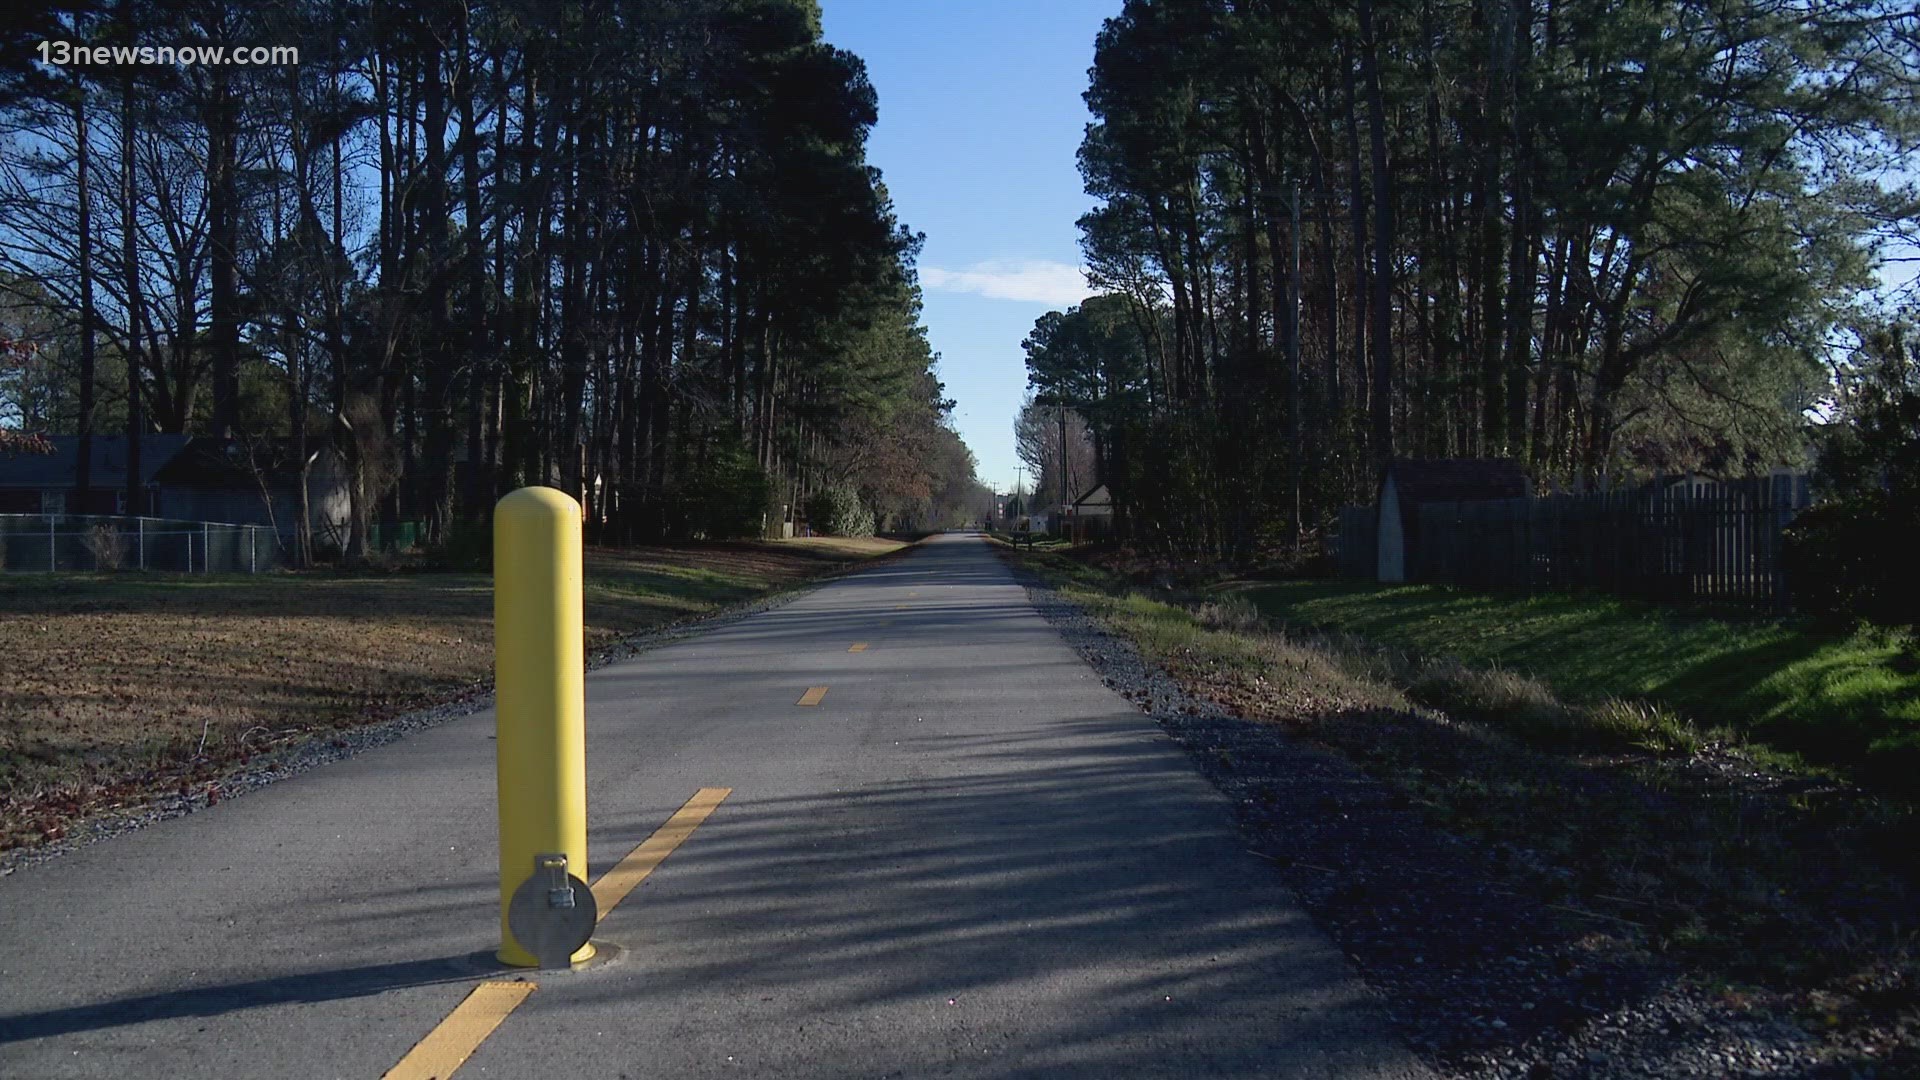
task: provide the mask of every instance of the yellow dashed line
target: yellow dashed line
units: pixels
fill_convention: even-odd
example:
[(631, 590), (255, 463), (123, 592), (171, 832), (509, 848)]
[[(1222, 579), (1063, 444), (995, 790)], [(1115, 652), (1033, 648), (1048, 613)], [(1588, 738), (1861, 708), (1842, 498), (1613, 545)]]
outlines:
[(692, 834), (731, 792), (731, 788), (702, 788), (664, 824), (591, 886), (598, 911), (601, 920)]
[(826, 695), (829, 687), (821, 686), (808, 688), (796, 704), (802, 706), (817, 706)]
[(848, 653), (858, 653), (863, 652), (868, 648), (868, 644), (864, 642), (856, 642), (849, 646)]
[[(488, 981), (475, 988), (465, 999), (383, 1076), (383, 1080), (448, 1080), (520, 1003), (537, 988), (537, 983)], [(600, 920), (646, 879), (731, 793), (731, 788), (702, 788), (657, 830), (591, 886)], [(823, 695), (826, 688), (815, 688)]]
[(382, 1080), (447, 1080), (472, 1054), (512, 1011), (538, 987), (536, 983), (489, 981), (480, 984), (438, 1025), (384, 1076)]

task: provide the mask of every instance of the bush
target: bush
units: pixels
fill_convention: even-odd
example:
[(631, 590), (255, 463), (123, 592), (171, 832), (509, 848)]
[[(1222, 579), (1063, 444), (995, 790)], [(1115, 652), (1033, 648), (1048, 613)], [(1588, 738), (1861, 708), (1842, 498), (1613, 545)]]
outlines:
[(871, 510), (864, 505), (856, 491), (843, 486), (833, 486), (821, 490), (807, 500), (806, 509), (811, 526), (816, 533), (835, 536), (864, 537), (874, 535), (874, 519)]
[(123, 565), (128, 547), (126, 538), (114, 524), (100, 523), (92, 526), (84, 536), (83, 543), (94, 559), (96, 570), (118, 570)]
[(767, 477), (744, 444), (723, 443), (710, 449), (703, 462), (685, 467), (673, 496), (682, 520), (684, 534), (690, 538), (727, 539), (760, 536), (769, 515), (772, 488)]
[(1920, 534), (1920, 506), (1902, 505), (1887, 493), (1874, 493), (1816, 507), (1803, 512), (1788, 529), (1782, 560), (1796, 607), (1816, 617), (1841, 622), (1864, 620), (1890, 627), (1913, 626), (1920, 615), (1920, 575), (1913, 572), (1909, 552), (1913, 537)]
[(1912, 627), (1920, 617), (1920, 575), (1913, 574), (1907, 548), (1920, 525), (1920, 323), (1911, 315), (1864, 333), (1860, 347), (1841, 374), (1836, 422), (1823, 425), (1817, 434), (1820, 484), (1832, 501), (1801, 515), (1790, 528), (1783, 558), (1796, 604), (1813, 615), (1836, 620), (1863, 620), (1891, 627)]
[(488, 572), (492, 571), (493, 541), (491, 524), (465, 521), (452, 524), (446, 529), (439, 542), (426, 555), (423, 565), (437, 569)]
[(1202, 603), (1195, 610), (1196, 619), (1208, 629), (1247, 632), (1263, 628), (1266, 622), (1253, 603), (1243, 596), (1225, 595)]

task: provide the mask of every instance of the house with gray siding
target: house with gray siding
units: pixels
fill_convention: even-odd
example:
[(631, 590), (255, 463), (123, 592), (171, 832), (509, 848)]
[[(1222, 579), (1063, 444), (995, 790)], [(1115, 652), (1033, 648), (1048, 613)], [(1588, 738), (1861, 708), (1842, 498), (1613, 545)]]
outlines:
[[(291, 542), (297, 518), (300, 470), (290, 438), (255, 440), (194, 438), (155, 474), (158, 516), (173, 519), (273, 526), (284, 542)], [(344, 537), (350, 511), (345, 469), (339, 453), (322, 440), (310, 440), (306, 447), (307, 470), (306, 485), (310, 516), (316, 543)]]
[(99, 434), (92, 436), (89, 491), (84, 501), (76, 491), (81, 436), (57, 435), (44, 437), (54, 450), (51, 454), (0, 452), (0, 514), (104, 514), (153, 513), (154, 476), (192, 440), (186, 435), (147, 434), (140, 439), (139, 465), (142, 489), (147, 493), (147, 506), (130, 508), (126, 505), (128, 442), (123, 434)]

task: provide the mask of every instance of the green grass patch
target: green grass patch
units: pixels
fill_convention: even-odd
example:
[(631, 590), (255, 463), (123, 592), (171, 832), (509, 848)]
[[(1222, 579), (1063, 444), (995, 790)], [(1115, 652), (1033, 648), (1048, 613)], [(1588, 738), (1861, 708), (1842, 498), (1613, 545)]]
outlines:
[(1637, 710), (1660, 739), (1685, 741), (1684, 726), (1725, 733), (1805, 760), (1911, 788), (1920, 757), (1920, 660), (1910, 637), (1881, 629), (1829, 631), (1795, 620), (1726, 617), (1635, 601), (1555, 595), (1522, 597), (1429, 586), (1382, 586), (1343, 582), (1301, 581), (1233, 584), (1226, 588), (1280, 623), (1351, 635), (1382, 647), (1518, 676), (1546, 686), (1555, 700), (1606, 711), (1615, 723)]
[[(1652, 694), (1704, 666), (1724, 694), (1782, 694), (1784, 665), (1737, 678), (1735, 661), (1763, 647), (1860, 664), (1899, 644), (1867, 635), (1816, 635), (1787, 623), (1751, 624), (1572, 598), (1508, 599), (1421, 589), (1369, 589), (1338, 585), (1243, 583), (1197, 595), (1137, 587), (1125, 576), (1052, 554), (1009, 553), (1159, 665), (1193, 694), (1251, 722), (1271, 723), (1338, 752), (1406, 796), (1432, 826), (1502, 845), (1501, 869), (1519, 893), (1538, 895), (1578, 926), (1584, 951), (1673, 958), (1711, 985), (1766, 988), (1780, 1000), (1846, 1014), (1828, 1034), (1868, 1028), (1886, 1014), (1852, 1010), (1890, 985), (1905, 993), (1898, 1024), (1915, 1022), (1909, 988), (1919, 979), (1911, 920), (1916, 816), (1911, 804), (1820, 775), (1754, 768), (1754, 750), (1716, 745), (1720, 735)], [(1717, 701), (1711, 715), (1734, 726), (1737, 706)], [(1641, 659), (1656, 672), (1617, 672)]]

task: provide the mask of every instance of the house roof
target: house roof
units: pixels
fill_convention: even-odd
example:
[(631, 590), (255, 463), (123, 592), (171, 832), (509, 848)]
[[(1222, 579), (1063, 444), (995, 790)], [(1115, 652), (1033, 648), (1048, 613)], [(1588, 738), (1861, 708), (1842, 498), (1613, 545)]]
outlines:
[(1073, 506), (1080, 507), (1111, 506), (1111, 497), (1106, 485), (1101, 483), (1074, 501)]
[(1519, 463), (1508, 459), (1393, 459), (1382, 476), (1392, 476), (1401, 502), (1464, 501), (1525, 497), (1529, 492), (1531, 483)]
[[(268, 477), (292, 475), (296, 470), (292, 439), (281, 437), (244, 442), (236, 439), (197, 437), (190, 440), (156, 475), (160, 483), (201, 487), (251, 487), (258, 483), (256, 470)], [(307, 444), (308, 457), (316, 456), (325, 449), (325, 440), (309, 438)]]
[[(0, 487), (44, 489), (71, 488), (75, 483), (80, 437), (75, 435), (46, 436), (53, 447), (52, 455), (0, 452)], [(125, 435), (95, 435), (92, 439), (90, 482), (95, 489), (111, 490), (126, 486), (127, 442)], [(146, 484), (188, 444), (189, 438), (183, 435), (148, 434), (141, 438), (140, 468), (142, 485)]]

